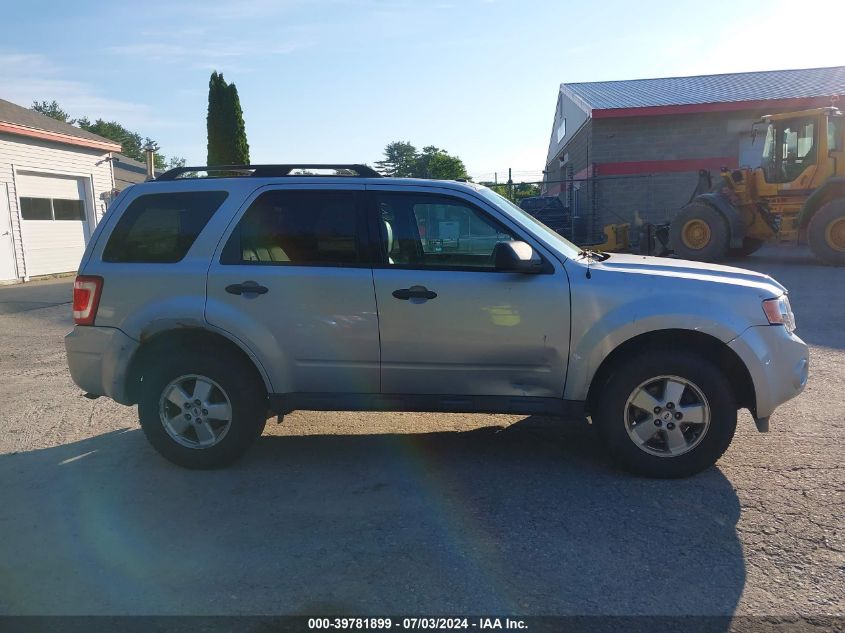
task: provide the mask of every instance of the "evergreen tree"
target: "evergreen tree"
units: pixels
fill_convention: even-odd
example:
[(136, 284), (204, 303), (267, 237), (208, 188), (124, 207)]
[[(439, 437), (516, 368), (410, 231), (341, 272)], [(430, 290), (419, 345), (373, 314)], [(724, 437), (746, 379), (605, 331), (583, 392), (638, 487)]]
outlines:
[(35, 100), (30, 108), (35, 111), (60, 121), (72, 124), (75, 124), (74, 120), (70, 118), (69, 114), (60, 107), (60, 106), (55, 99), (51, 102), (43, 101), (40, 102)]
[(208, 136), (208, 165), (249, 164), (249, 151), (242, 111), (235, 85), (226, 83), (223, 76), (215, 71), (210, 78), (207, 122)]
[(228, 86), (228, 99), (227, 101), (229, 120), (232, 127), (232, 160), (234, 164), (250, 164), (249, 150), (242, 110), (236, 86), (233, 83)]
[(225, 149), (227, 144), (225, 118), (225, 83), (222, 76), (215, 71), (210, 75), (209, 88), (207, 122), (207, 165), (221, 165), (227, 163)]
[(415, 165), (417, 158), (417, 150), (410, 142), (402, 141), (390, 142), (385, 148), (384, 153), (385, 159), (376, 162), (376, 168), (383, 176), (408, 177), (414, 176)]

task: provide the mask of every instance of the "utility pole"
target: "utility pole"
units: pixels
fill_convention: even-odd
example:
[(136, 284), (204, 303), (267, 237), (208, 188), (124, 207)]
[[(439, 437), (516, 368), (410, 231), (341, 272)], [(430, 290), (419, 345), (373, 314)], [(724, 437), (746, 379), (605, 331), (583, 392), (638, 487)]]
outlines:
[(508, 171), (508, 180), (507, 184), (508, 186), (509, 196), (512, 202), (514, 199), (513, 190), (512, 171), (512, 170), (509, 166)]
[(497, 172), (494, 172), (494, 184), (498, 184), (497, 177)]

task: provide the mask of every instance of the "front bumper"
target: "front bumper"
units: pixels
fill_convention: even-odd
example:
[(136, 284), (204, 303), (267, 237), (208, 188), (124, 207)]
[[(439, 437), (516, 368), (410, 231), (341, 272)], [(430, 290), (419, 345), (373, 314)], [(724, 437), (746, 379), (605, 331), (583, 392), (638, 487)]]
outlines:
[(83, 390), (94, 395), (105, 395), (122, 404), (132, 404), (126, 392), (126, 374), (132, 357), (139, 343), (120, 330), (115, 328), (92, 326), (76, 326), (65, 338), (68, 366), (73, 380)]
[(809, 349), (805, 342), (793, 333), (789, 333), (783, 326), (755, 326), (749, 328), (741, 335), (728, 344), (738, 355), (746, 365), (754, 385), (756, 400), (756, 406), (753, 413), (756, 419), (768, 418), (777, 407), (802, 392), (807, 383), (809, 363)]

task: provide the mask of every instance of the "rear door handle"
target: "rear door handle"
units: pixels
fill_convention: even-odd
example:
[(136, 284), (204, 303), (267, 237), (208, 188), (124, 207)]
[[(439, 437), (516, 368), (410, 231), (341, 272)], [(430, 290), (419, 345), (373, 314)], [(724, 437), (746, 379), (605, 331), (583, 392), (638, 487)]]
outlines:
[(434, 292), (429, 290), (423, 286), (416, 285), (406, 289), (398, 289), (392, 292), (393, 297), (401, 300), (418, 299), (430, 300), (436, 298), (437, 294)]
[(237, 295), (250, 294), (257, 294), (262, 295), (268, 293), (268, 288), (259, 284), (254, 281), (246, 281), (240, 284), (232, 284), (225, 287), (226, 292)]

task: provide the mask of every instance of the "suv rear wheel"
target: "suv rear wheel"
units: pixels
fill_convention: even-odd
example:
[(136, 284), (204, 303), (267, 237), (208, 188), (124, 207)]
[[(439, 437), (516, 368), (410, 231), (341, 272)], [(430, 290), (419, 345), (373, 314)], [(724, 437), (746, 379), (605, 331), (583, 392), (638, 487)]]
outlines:
[(689, 476), (707, 468), (718, 460), (730, 444), (736, 427), (737, 409), (731, 386), (725, 377), (709, 360), (695, 353), (659, 351), (645, 353), (617, 364), (599, 396), (600, 401), (594, 416), (599, 431), (613, 456), (628, 469), (635, 473), (651, 477), (672, 478)]
[(140, 423), (146, 436), (155, 449), (167, 459), (183, 467), (198, 469), (216, 468), (230, 464), (241, 456), (261, 433), (266, 422), (266, 395), (262, 386), (240, 360), (188, 348), (179, 354), (157, 359), (158, 364), (144, 375), (139, 404)]

